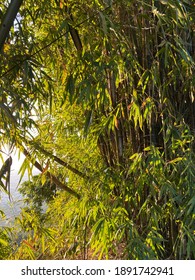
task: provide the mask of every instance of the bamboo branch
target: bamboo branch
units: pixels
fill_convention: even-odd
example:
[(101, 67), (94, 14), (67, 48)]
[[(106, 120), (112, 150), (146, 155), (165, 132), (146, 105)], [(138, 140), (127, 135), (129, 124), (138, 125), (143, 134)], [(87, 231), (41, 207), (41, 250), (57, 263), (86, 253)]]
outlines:
[[(64, 190), (70, 194), (74, 196), (78, 199), (82, 198), (81, 197), (81, 195), (77, 193), (77, 192), (70, 188), (65, 184), (59, 181), (56, 176), (55, 176), (48, 171), (45, 173), (47, 177), (51, 180), (52, 180), (52, 182), (56, 184), (57, 188), (58, 186), (59, 188)], [(41, 166), (39, 162), (35, 161), (34, 163), (32, 160), (32, 158), (29, 152), (24, 148), (23, 147), (23, 151), (22, 151), (25, 156), (30, 159), (33, 164), (39, 171), (43, 173), (44, 171), (43, 167)]]
[(69, 24), (68, 25), (69, 29), (72, 39), (77, 50), (78, 51), (82, 51), (82, 45), (79, 35), (78, 31), (73, 27)]
[(35, 143), (31, 143), (29, 142), (30, 145), (35, 147), (35, 149), (36, 149), (51, 159), (52, 159), (56, 162), (63, 166), (72, 172), (80, 177), (84, 178), (85, 179), (89, 179), (89, 177), (85, 174), (77, 169), (70, 165), (69, 164), (58, 157), (54, 155), (48, 151), (46, 151), (40, 144), (33, 142)]

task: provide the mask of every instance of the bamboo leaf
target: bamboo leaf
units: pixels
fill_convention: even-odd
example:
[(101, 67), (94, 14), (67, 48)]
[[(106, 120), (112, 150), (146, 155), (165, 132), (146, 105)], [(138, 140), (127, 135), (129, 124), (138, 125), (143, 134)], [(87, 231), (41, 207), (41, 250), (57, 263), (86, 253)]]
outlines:
[(104, 217), (103, 217), (99, 219), (93, 227), (92, 230), (94, 236), (97, 236), (99, 234), (100, 230), (103, 226), (105, 219)]
[(41, 181), (42, 187), (46, 182), (47, 178), (46, 174), (42, 173), (41, 176)]
[(84, 129), (84, 135), (87, 136), (90, 126), (92, 122), (93, 111), (92, 110), (88, 110), (86, 114), (86, 119)]
[(168, 162), (168, 164), (173, 164), (183, 160), (183, 158), (181, 157), (177, 157), (179, 158), (176, 158)]

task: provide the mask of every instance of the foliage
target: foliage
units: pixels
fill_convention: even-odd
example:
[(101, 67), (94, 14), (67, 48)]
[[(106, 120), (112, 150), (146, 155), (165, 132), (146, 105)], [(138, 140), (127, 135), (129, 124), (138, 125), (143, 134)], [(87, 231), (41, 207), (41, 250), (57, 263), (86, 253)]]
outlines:
[[(21, 176), (27, 168), (31, 175), (33, 165), (40, 170), (39, 181), (27, 183), (22, 192), (30, 198), (32, 193), (35, 204), (39, 205), (42, 191), (46, 189), (48, 208), (43, 216), (32, 209), (24, 209), (22, 215), (18, 220), (20, 227), (29, 234), (12, 258), (91, 258), (166, 259), (195, 259), (195, 223), (194, 154), (195, 108), (194, 103), (195, 81), (194, 22), (195, 14), (193, 1), (100, 1), (35, 1), (33, 7), (29, 0), (20, 8), (20, 16), (11, 31), (1, 54), (0, 75), (0, 96), (1, 100), (0, 137), (2, 143), (19, 148), (27, 157), (20, 170)], [(53, 184), (67, 192), (58, 191), (56, 196), (51, 200)], [(0, 4), (3, 14), (6, 9), (6, 4)]]
[(12, 251), (11, 245), (10, 230), (9, 228), (4, 227), (2, 230), (0, 227), (0, 258), (1, 260), (6, 259), (8, 259), (9, 258)]
[(41, 176), (39, 175), (35, 175), (37, 176), (33, 176), (32, 181), (30, 180), (23, 183), (19, 190), (23, 196), (24, 198), (24, 203), (28, 205), (28, 207), (30, 207), (36, 209), (39, 213), (40, 211), (41, 213), (44, 202), (47, 203), (51, 200), (52, 200), (55, 195), (56, 191), (56, 187), (54, 183), (53, 186), (49, 180), (45, 181), (43, 185), (41, 182)]

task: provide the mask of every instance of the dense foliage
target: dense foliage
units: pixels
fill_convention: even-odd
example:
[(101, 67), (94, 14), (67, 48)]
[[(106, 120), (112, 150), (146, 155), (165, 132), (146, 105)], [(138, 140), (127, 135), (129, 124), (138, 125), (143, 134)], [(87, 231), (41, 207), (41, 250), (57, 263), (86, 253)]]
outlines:
[[(3, 258), (18, 259), (106, 258), (141, 259), (195, 259), (195, 147), (194, 143), (195, 121), (195, 105), (194, 100), (195, 86), (194, 63), (195, 55), (195, 7), (193, 1), (188, 0), (112, 1), (77, 1), (71, 0), (33, 1), (26, 0), (22, 5), (0, 55), (0, 128), (1, 152), (6, 144), (10, 148), (9, 156), (15, 146), (27, 157), (19, 170), (22, 177), (27, 169), (30, 175), (34, 165), (42, 173), (20, 188), (28, 204), (15, 223), (16, 232), (6, 235), (5, 241), (10, 247), (9, 236), (17, 241), (12, 250), (7, 249)], [(5, 185), (1, 184), (3, 188), (9, 189), (10, 165), (3, 164), (0, 179), (5, 179)], [(9, 0), (0, 5), (0, 18), (6, 13)], [(47, 202), (47, 209), (43, 212), (41, 207), (43, 201)], [(17, 231), (25, 234), (18, 238)]]

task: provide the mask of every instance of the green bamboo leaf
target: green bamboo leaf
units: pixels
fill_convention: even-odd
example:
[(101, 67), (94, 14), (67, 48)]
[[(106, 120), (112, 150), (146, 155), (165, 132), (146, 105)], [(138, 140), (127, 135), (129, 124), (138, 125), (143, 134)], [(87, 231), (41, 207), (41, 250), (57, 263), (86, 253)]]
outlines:
[(46, 252), (45, 251), (45, 237), (43, 234), (41, 238), (41, 243), (42, 253)]
[(31, 260), (35, 260), (35, 254), (33, 250), (30, 246), (31, 245), (27, 245), (25, 248)]
[(20, 178), (18, 184), (19, 186), (21, 182), (21, 181), (25, 174), (25, 172), (29, 170), (29, 164), (30, 164), (27, 158), (25, 158), (18, 172), (19, 176), (20, 174)]
[(42, 173), (41, 176), (41, 182), (42, 186), (46, 183), (47, 179), (47, 177), (45, 173)]
[(57, 234), (57, 231), (55, 229), (49, 228), (43, 228), (41, 229), (43, 234), (47, 237), (49, 237), (52, 241), (56, 242), (56, 238), (55, 238)]
[(61, 33), (61, 31), (65, 29), (68, 30), (68, 23), (66, 18), (65, 21), (64, 19), (58, 29), (58, 32)]
[(86, 113), (86, 118), (84, 128), (84, 135), (87, 136), (90, 126), (92, 122), (93, 111), (92, 110), (88, 110)]
[(103, 226), (105, 219), (104, 217), (103, 217), (99, 219), (93, 227), (92, 230), (94, 236), (97, 236), (98, 235), (100, 230)]
[(71, 104), (72, 104), (74, 100), (73, 96), (74, 98), (75, 85), (75, 81), (72, 74), (71, 74), (67, 77), (66, 86), (66, 91), (69, 92), (69, 99)]
[(167, 162), (169, 164), (173, 164), (183, 160), (183, 157), (180, 157), (176, 158), (172, 160)]
[(5, 213), (0, 209), (0, 215), (3, 219), (5, 217)]
[(191, 213), (195, 214), (195, 195), (194, 198), (193, 196), (189, 202), (188, 202), (187, 206), (189, 207), (187, 213), (187, 215), (190, 215)]

